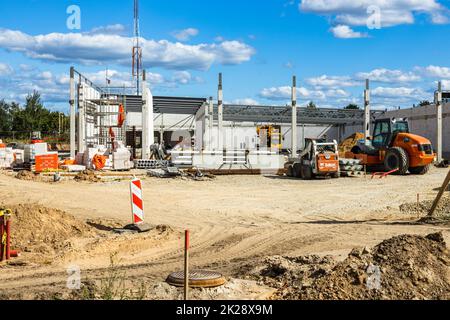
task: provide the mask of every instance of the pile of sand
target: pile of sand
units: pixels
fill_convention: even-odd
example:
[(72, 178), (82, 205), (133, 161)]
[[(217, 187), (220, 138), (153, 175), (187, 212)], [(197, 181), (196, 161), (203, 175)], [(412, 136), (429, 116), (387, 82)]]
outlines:
[(25, 204), (27, 205), (5, 206), (1, 206), (9, 208), (13, 211), (12, 220), (12, 229), (11, 244), (13, 249), (17, 249), (23, 252), (27, 252), (43, 254), (53, 254), (62, 251), (71, 244), (68, 241), (73, 238), (88, 236), (93, 234), (92, 229), (83, 222), (76, 219), (72, 216), (62, 211), (41, 206), (34, 204)]
[[(426, 201), (422, 201), (418, 203), (410, 203), (404, 204), (400, 206), (400, 212), (413, 215), (419, 215), (423, 216), (428, 214), (432, 206), (433, 202), (431, 199)], [(436, 207), (435, 215), (439, 217), (450, 217), (450, 196), (444, 196), (439, 203), (437, 209)]]
[(399, 299), (403, 300), (422, 299), (450, 299), (450, 256), (441, 233), (429, 235), (425, 237), (408, 235), (403, 235), (386, 240), (373, 248), (354, 249), (343, 262), (336, 262), (331, 257), (320, 258), (316, 256), (300, 257), (296, 258), (276, 257), (269, 258), (248, 272), (249, 277), (258, 279), (268, 285), (278, 289), (273, 298), (290, 300), (323, 299), (339, 300), (348, 299)]
[(40, 179), (39, 175), (37, 175), (30, 171), (24, 170), (17, 172), (16, 178), (20, 180), (31, 181), (39, 181)]
[(75, 177), (75, 181), (80, 182), (100, 182), (101, 180), (101, 178), (96, 175), (95, 172), (96, 171), (89, 170), (85, 170), (83, 171), (78, 173)]

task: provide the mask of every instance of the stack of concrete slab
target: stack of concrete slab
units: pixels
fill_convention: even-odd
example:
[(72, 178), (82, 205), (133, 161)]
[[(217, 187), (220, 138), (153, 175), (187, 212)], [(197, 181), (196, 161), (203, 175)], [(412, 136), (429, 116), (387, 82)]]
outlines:
[(12, 148), (8, 148), (4, 147), (6, 148), (0, 148), (0, 169), (7, 168), (11, 168), (13, 165), (15, 161), (14, 152)]
[(112, 153), (112, 165), (114, 170), (129, 170), (133, 168), (134, 164), (131, 160), (131, 155), (130, 151), (126, 148), (122, 142), (115, 142), (114, 146), (114, 150)]
[(34, 144), (28, 144), (24, 145), (24, 160), (25, 162), (30, 163), (34, 161), (37, 154), (38, 155), (43, 155), (48, 154), (48, 147), (47, 143), (36, 143)]
[(364, 165), (361, 164), (361, 160), (359, 159), (348, 159), (342, 158), (339, 160), (340, 166), (341, 176), (347, 176), (345, 177), (354, 176), (360, 176), (364, 175), (365, 171), (364, 170)]

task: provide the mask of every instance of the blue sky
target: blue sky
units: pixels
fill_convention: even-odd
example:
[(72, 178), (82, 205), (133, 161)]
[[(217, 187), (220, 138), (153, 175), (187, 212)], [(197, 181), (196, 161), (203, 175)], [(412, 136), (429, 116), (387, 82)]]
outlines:
[[(217, 73), (224, 72), (225, 102), (234, 103), (281, 105), (288, 103), (290, 79), (295, 74), (299, 79), (299, 96), (303, 105), (312, 100), (323, 107), (342, 107), (352, 102), (361, 104), (364, 77), (372, 78), (372, 97), (375, 108), (408, 107), (424, 99), (432, 100), (438, 79), (450, 90), (449, 42), (445, 40), (449, 30), (450, 2), (442, 0), (371, 0), (272, 0), (268, 1), (242, 0), (213, 1), (141, 0), (141, 34), (144, 50), (144, 63), (150, 75), (152, 91), (157, 95), (192, 96), (205, 97), (216, 96)], [(22, 101), (31, 90), (40, 91), (47, 106), (66, 111), (68, 106), (68, 69), (72, 65), (100, 84), (104, 83), (106, 68), (115, 85), (130, 84), (133, 1), (43, 0), (29, 0), (13, 1), (0, 0), (0, 99)], [(77, 5), (81, 11), (81, 29), (71, 30), (67, 28), (67, 7)]]

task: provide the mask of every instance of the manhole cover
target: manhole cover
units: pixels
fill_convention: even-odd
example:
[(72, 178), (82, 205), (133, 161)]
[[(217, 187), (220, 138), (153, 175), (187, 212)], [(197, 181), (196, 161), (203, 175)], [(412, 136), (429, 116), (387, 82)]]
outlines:
[[(189, 272), (189, 287), (196, 288), (208, 288), (217, 287), (223, 285), (226, 281), (224, 277), (219, 273), (210, 271), (202, 270), (193, 270)], [(166, 281), (171, 285), (179, 287), (184, 287), (184, 271), (179, 272), (175, 272), (169, 275)]]

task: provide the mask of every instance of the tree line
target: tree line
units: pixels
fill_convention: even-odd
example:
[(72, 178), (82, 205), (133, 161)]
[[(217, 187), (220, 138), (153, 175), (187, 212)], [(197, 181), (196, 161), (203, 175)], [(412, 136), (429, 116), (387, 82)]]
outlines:
[(34, 132), (40, 132), (44, 136), (58, 137), (61, 138), (67, 134), (69, 120), (67, 116), (59, 112), (52, 111), (45, 107), (41, 100), (41, 95), (36, 91), (27, 96), (24, 106), (14, 102), (9, 103), (4, 100), (0, 100), (0, 138), (29, 139)]

